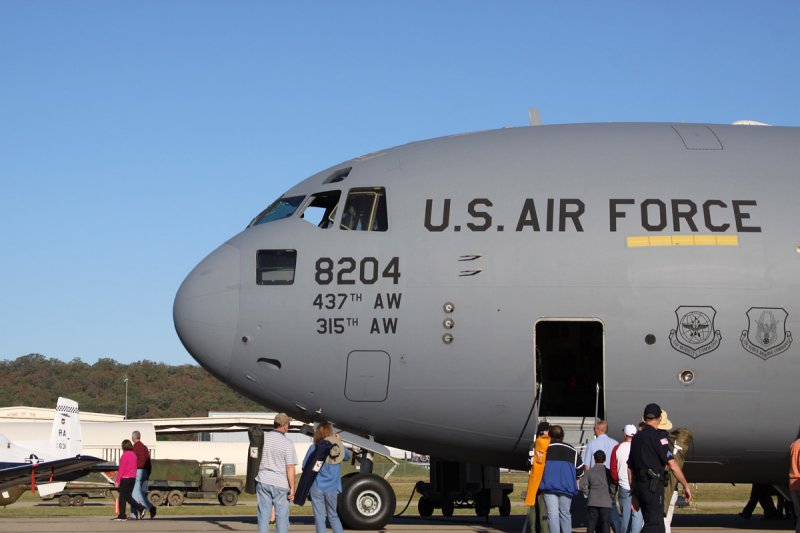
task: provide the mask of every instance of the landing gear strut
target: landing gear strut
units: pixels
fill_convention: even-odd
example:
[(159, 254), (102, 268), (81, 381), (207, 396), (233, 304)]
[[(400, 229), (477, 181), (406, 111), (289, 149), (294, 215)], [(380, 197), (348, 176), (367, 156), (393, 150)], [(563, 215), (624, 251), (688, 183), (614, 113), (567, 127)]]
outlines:
[[(364, 530), (364, 529), (375, 530), (382, 529), (394, 515), (396, 506), (396, 497), (394, 491), (386, 479), (372, 473), (373, 462), (372, 453), (378, 453), (388, 458), (396, 467), (398, 463), (391, 458), (389, 450), (381, 445), (370, 440), (342, 432), (340, 435), (345, 442), (349, 442), (360, 448), (359, 458), (360, 466), (359, 472), (350, 473), (342, 478), (342, 491), (338, 499), (338, 512), (345, 529)], [(387, 477), (394, 471), (393, 467), (386, 476)]]
[(421, 517), (431, 517), (435, 509), (440, 508), (443, 516), (452, 516), (455, 508), (473, 508), (478, 517), (488, 517), (492, 508), (498, 508), (501, 517), (510, 515), (511, 505), (509, 495), (513, 490), (513, 484), (499, 482), (499, 468), (472, 464), (441, 460), (432, 458), (430, 465), (430, 483), (420, 483), (418, 491), (422, 495), (417, 506)]

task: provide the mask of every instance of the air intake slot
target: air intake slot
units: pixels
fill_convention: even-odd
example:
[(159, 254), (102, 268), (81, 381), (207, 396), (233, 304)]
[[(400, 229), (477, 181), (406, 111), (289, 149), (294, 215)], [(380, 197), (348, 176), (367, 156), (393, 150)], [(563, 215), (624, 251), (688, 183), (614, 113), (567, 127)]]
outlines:
[(327, 178), (323, 182), (323, 184), (337, 183), (342, 181), (348, 177), (352, 167), (348, 167), (343, 169), (340, 169), (334, 172)]
[(276, 359), (268, 358), (258, 358), (257, 363), (261, 366), (270, 369), (277, 370), (281, 369), (282, 365), (280, 361)]

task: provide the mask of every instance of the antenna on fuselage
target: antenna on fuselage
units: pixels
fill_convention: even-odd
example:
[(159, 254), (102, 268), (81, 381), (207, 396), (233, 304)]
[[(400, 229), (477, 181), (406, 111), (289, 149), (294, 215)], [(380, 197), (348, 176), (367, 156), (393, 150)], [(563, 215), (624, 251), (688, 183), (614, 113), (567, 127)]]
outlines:
[(539, 108), (529, 108), (529, 126), (538, 126), (542, 125), (541, 113)]

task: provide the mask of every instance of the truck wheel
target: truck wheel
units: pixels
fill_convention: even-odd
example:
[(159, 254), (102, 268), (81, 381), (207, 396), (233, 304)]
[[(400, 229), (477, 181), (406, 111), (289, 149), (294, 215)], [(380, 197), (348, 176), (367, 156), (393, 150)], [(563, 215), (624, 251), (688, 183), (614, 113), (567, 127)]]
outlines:
[(491, 509), (490, 505), (489, 496), (487, 491), (482, 491), (475, 497), (475, 512), (477, 516), (482, 517), (488, 517)]
[(499, 512), (500, 516), (506, 517), (510, 515), (511, 511), (511, 504), (510, 499), (508, 495), (504, 495), (502, 501), (501, 505), (499, 507)]
[(396, 501), (395, 493), (389, 484), (382, 477), (371, 474), (359, 474), (347, 479), (339, 499), (340, 518), (347, 529), (367, 530), (383, 529), (395, 513)]
[(444, 501), (442, 504), (442, 515), (446, 517), (452, 517), (454, 513), (454, 505), (453, 501), (447, 500), (449, 501)]
[(422, 496), (418, 502), (418, 512), (421, 517), (428, 517), (432, 516), (434, 510), (434, 506), (432, 502), (428, 497)]
[(59, 498), (58, 500), (59, 506), (64, 507), (69, 506), (71, 502), (70, 501), (70, 496), (66, 494), (62, 494)]
[(181, 506), (184, 501), (184, 493), (178, 490), (173, 490), (168, 493), (167, 497), (167, 501), (170, 506)]
[(82, 495), (75, 495), (73, 501), (75, 506), (83, 506), (84, 502), (84, 496)]
[(218, 499), (220, 503), (224, 506), (232, 506), (237, 504), (239, 495), (238, 495), (237, 491), (228, 489), (230, 490), (223, 490)]
[(166, 496), (164, 492), (152, 490), (148, 492), (147, 497), (150, 503), (155, 507), (162, 506), (165, 502)]

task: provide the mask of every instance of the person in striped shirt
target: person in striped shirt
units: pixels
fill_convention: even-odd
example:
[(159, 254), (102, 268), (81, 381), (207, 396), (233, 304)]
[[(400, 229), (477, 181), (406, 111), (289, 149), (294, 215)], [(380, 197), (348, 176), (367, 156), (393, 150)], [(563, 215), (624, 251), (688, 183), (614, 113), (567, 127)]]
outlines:
[(270, 514), (275, 510), (276, 529), (277, 533), (287, 533), (289, 526), (289, 507), (294, 498), (295, 490), (295, 467), (298, 463), (294, 445), (292, 441), (286, 436), (291, 420), (285, 413), (280, 413), (274, 417), (274, 429), (264, 435), (264, 441), (261, 461), (258, 474), (256, 478), (256, 492), (258, 500), (258, 533), (270, 533)]

